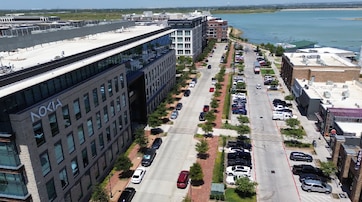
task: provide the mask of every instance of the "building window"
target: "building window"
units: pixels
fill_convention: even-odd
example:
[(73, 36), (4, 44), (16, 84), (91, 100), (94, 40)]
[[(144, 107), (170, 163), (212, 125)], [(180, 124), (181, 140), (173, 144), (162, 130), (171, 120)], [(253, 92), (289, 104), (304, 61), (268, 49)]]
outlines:
[(119, 124), (119, 129), (121, 130), (123, 127), (122, 115), (121, 114), (118, 118)]
[(50, 202), (55, 200), (57, 196), (56, 194), (55, 185), (54, 187), (54, 182), (53, 177), (51, 180), (46, 183), (46, 187), (48, 196), (48, 199)]
[(104, 120), (104, 123), (107, 123), (109, 120), (108, 111), (107, 106), (104, 106), (103, 110), (104, 112), (104, 118), (103, 116)]
[(63, 189), (69, 184), (67, 176), (66, 168), (63, 168), (59, 173), (59, 178), (61, 182), (61, 185)]
[(126, 105), (126, 97), (124, 92), (122, 95), (122, 107), (125, 107)]
[(57, 121), (57, 118), (55, 113), (53, 113), (48, 116), (50, 126), (51, 132), (53, 136), (57, 135), (59, 133), (59, 129)]
[(191, 38), (189, 37), (185, 37), (185, 42), (191, 42)]
[(91, 136), (94, 134), (93, 126), (92, 119), (92, 118), (88, 119), (87, 121), (88, 135)]
[(62, 110), (64, 123), (65, 128), (66, 128), (71, 125), (71, 121), (69, 111), (68, 105), (67, 105), (63, 107), (62, 106)]
[(192, 54), (191, 53), (191, 51), (189, 50), (185, 50), (185, 54), (188, 55)]
[(102, 126), (101, 120), (101, 116), (100, 112), (97, 112), (96, 115), (96, 119), (97, 129), (100, 129)]
[(76, 158), (74, 158), (71, 162), (71, 167), (73, 175), (73, 176), (77, 176), (79, 173), (78, 163)]
[(46, 142), (42, 126), (42, 122), (40, 121), (33, 124), (33, 131), (36, 142), (38, 147), (40, 146)]
[(55, 144), (54, 147), (54, 151), (56, 160), (58, 164), (63, 161), (64, 158), (63, 153), (62, 146), (61, 142), (59, 142)]
[(98, 94), (97, 88), (93, 89), (93, 102), (95, 107), (97, 107), (99, 105)]
[(88, 93), (83, 96), (83, 97), (85, 108), (86, 113), (87, 113), (91, 110), (89, 98), (89, 94)]
[(117, 112), (121, 111), (121, 108), (120, 97), (117, 97), (116, 100), (116, 108)]
[(101, 98), (103, 102), (107, 99), (106, 98), (105, 86), (103, 83), (100, 88)]
[(81, 118), (81, 113), (80, 108), (79, 101), (78, 99), (73, 102), (74, 113), (77, 120)]
[(185, 44), (185, 48), (191, 48), (191, 44)]
[(186, 36), (190, 36), (190, 30), (185, 30), (185, 34)]
[(99, 135), (99, 144), (101, 151), (104, 147), (104, 142), (103, 135), (101, 132)]
[(106, 136), (107, 142), (108, 144), (111, 140), (111, 132), (110, 127), (107, 127), (106, 130)]
[(75, 150), (75, 147), (73, 135), (72, 133), (71, 133), (67, 135), (68, 152), (71, 153)]
[(110, 106), (111, 114), (113, 118), (115, 116), (115, 112), (114, 101), (111, 101)]
[(182, 36), (183, 35), (183, 31), (181, 30), (177, 30), (177, 36)]
[(84, 168), (87, 167), (88, 163), (89, 164), (87, 152), (87, 148), (86, 148), (82, 150), (82, 156), (83, 164)]
[(177, 53), (178, 55), (182, 55), (183, 54), (183, 50), (178, 50)]
[(51, 170), (51, 166), (49, 161), (49, 157), (47, 152), (46, 152), (40, 155), (40, 161), (41, 163), (43, 176), (47, 175)]
[(120, 74), (119, 78), (122, 90), (124, 88), (125, 84), (124, 79), (124, 75), (122, 74)]
[(178, 50), (179, 49), (183, 49), (183, 45), (184, 44), (180, 43), (178, 44), (177, 45)]
[(113, 121), (112, 125), (112, 129), (114, 137), (117, 135), (117, 130), (116, 121)]
[(108, 92), (110, 97), (113, 95), (113, 91), (112, 86), (113, 88), (112, 84), (112, 80), (108, 80)]
[(79, 125), (81, 126), (78, 126), (78, 134), (79, 144), (83, 144), (85, 141), (84, 132), (83, 125)]
[(183, 42), (183, 38), (181, 37), (177, 37), (177, 42)]
[(97, 154), (97, 152), (95, 140), (94, 139), (91, 143), (91, 151), (92, 157), (95, 157)]
[(119, 90), (119, 88), (118, 77), (114, 77), (115, 93), (116, 91), (116, 94)]
[(128, 114), (126, 110), (124, 113), (124, 122), (126, 126), (128, 123)]

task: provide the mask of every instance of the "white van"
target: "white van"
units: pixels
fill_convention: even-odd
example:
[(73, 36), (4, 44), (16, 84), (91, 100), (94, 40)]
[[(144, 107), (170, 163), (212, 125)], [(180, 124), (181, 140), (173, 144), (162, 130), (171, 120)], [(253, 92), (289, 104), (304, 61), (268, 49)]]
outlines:
[(291, 115), (293, 114), (289, 112), (273, 111), (272, 118), (272, 120), (286, 120), (292, 118), (297, 118), (297, 116), (293, 115)]

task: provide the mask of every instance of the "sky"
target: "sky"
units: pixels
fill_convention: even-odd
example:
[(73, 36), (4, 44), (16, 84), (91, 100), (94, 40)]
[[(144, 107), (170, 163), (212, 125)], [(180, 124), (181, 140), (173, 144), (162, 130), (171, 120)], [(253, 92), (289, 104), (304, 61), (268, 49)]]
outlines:
[(328, 2), (332, 3), (337, 2), (362, 2), (362, 0), (253, 0), (249, 1), (243, 0), (64, 0), (60, 1), (48, 0), (2, 0), (0, 10), (4, 9), (9, 10), (32, 9), (92, 9), (113, 8), (117, 9), (128, 8), (154, 8), (177, 7), (201, 7), (224, 6), (238, 6), (272, 4), (284, 4), (291, 3), (289, 4), (302, 3), (321, 3)]

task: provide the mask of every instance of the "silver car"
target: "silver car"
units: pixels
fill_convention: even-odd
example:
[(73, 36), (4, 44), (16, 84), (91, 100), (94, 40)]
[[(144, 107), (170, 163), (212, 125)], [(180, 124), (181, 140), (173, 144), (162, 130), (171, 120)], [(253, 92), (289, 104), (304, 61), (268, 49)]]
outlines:
[(322, 192), (328, 194), (332, 192), (332, 187), (328, 184), (319, 180), (304, 180), (301, 186), (301, 188), (305, 191), (312, 192)]
[(179, 111), (176, 110), (172, 111), (170, 118), (172, 119), (176, 119), (178, 116), (178, 112)]

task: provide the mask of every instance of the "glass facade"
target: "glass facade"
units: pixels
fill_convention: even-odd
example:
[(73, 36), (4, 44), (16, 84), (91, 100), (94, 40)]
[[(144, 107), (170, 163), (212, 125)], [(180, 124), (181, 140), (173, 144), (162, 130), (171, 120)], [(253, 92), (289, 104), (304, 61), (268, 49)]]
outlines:
[(1, 194), (8, 195), (13, 195), (23, 197), (21, 196), (26, 196), (28, 193), (28, 191), (26, 187), (26, 180), (23, 173), (16, 174), (4, 173), (0, 173), (0, 184)]
[(13, 142), (0, 142), (0, 151), (1, 161), (1, 165), (4, 166), (16, 167), (20, 165), (20, 160), (18, 156), (18, 153), (15, 146)]

